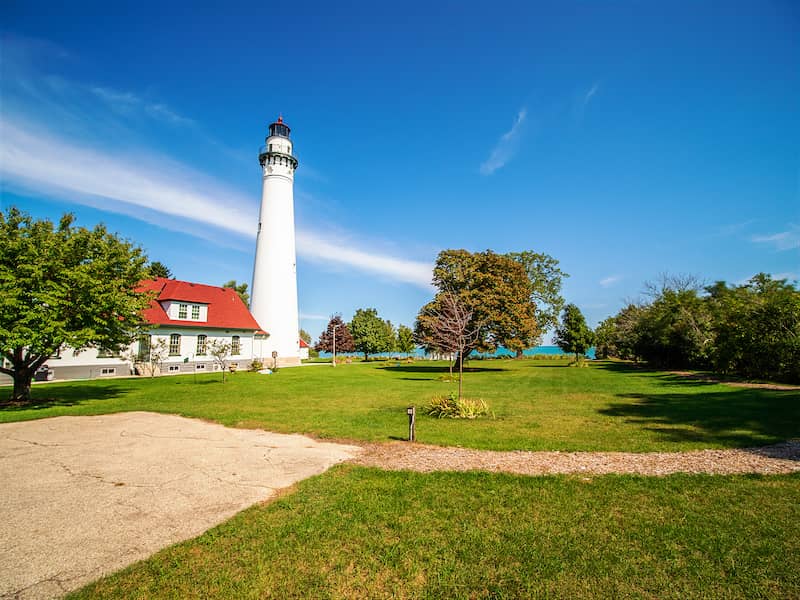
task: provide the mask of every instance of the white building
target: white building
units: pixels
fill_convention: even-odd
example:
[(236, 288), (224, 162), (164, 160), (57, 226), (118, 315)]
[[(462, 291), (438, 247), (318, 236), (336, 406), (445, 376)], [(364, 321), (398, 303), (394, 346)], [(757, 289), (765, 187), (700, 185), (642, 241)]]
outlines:
[(267, 347), (268, 334), (261, 329), (237, 293), (233, 289), (160, 278), (141, 282), (141, 289), (156, 294), (149, 307), (144, 311), (143, 316), (149, 327), (131, 347), (124, 352), (113, 353), (91, 348), (78, 353), (68, 348), (48, 360), (47, 365), (53, 379), (91, 378), (130, 375), (146, 370), (149, 349), (161, 340), (166, 345), (167, 355), (161, 367), (161, 375), (210, 371), (218, 368), (209, 352), (209, 345), (216, 339), (231, 345), (228, 365), (238, 369), (248, 369), (253, 360), (258, 360), (266, 366), (272, 365), (271, 351)]
[(269, 134), (259, 154), (263, 181), (254, 266), (250, 311), (235, 291), (231, 289), (166, 279), (147, 280), (141, 283), (144, 289), (155, 293), (156, 298), (143, 315), (150, 328), (126, 351), (117, 353), (90, 348), (79, 353), (67, 348), (48, 360), (46, 372), (54, 379), (73, 379), (131, 375), (144, 370), (149, 350), (161, 341), (168, 347), (168, 355), (161, 368), (162, 375), (212, 370), (216, 368), (208, 349), (211, 341), (220, 340), (231, 345), (230, 364), (239, 369), (248, 368), (254, 359), (269, 367), (297, 365), (308, 356), (309, 348), (299, 337), (293, 190), (294, 173), (299, 161), (294, 157), (289, 128), (280, 117), (269, 128)]
[(269, 354), (277, 352), (279, 366), (300, 364), (301, 352), (300, 347), (297, 290), (293, 187), (294, 175), (298, 162), (293, 153), (293, 144), (290, 138), (290, 129), (280, 118), (269, 126), (269, 134), (258, 158), (262, 168), (262, 197), (257, 234), (250, 308), (255, 319), (271, 336), (265, 341)]

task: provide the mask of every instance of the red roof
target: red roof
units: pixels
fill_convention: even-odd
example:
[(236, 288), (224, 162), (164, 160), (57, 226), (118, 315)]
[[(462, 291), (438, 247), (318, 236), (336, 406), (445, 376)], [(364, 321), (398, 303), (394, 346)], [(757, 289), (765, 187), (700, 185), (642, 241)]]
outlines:
[(302, 348), (307, 348), (309, 347), (307, 343), (301, 338), (299, 341), (299, 347)]
[[(238, 329), (257, 331), (261, 329), (236, 291), (232, 289), (161, 278), (153, 280), (142, 280), (138, 291), (152, 291), (158, 293), (143, 314), (145, 320), (151, 325), (169, 325), (187, 327)], [(208, 316), (206, 321), (176, 320), (170, 319), (160, 303), (169, 300), (208, 305)]]

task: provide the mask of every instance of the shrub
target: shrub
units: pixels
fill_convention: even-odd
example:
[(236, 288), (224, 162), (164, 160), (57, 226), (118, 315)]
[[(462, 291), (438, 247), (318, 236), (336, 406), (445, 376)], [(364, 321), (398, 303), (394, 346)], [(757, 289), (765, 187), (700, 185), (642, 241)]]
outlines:
[(463, 398), (459, 400), (456, 394), (452, 392), (447, 396), (438, 396), (433, 398), (426, 412), (430, 415), (439, 418), (463, 418), (472, 419), (489, 414), (488, 404), (481, 399), (474, 400)]
[(258, 360), (253, 360), (250, 364), (249, 370), (255, 372), (262, 370), (264, 368), (262, 362)]

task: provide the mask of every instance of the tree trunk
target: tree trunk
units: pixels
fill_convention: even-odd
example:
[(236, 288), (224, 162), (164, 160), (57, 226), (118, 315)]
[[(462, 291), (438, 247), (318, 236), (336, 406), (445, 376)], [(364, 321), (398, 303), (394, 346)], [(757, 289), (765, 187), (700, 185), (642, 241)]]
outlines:
[(522, 359), (524, 355), (523, 352), (525, 351), (521, 350), (517, 350), (515, 356), (516, 359)]
[(462, 394), (463, 371), (463, 360), (459, 360), (459, 376), (458, 395), (458, 399), (461, 400)]
[(31, 384), (33, 375), (33, 371), (28, 368), (14, 370), (13, 381), (13, 394), (11, 400), (17, 402), (28, 402), (31, 398)]

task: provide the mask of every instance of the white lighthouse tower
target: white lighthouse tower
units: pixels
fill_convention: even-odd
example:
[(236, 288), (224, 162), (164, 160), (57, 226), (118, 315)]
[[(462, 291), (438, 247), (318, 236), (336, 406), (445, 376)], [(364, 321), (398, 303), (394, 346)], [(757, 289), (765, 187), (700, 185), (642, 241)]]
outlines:
[(250, 310), (257, 322), (269, 335), (263, 346), (264, 358), (270, 358), (277, 352), (278, 364), (283, 366), (300, 364), (299, 332), (293, 191), (294, 172), (298, 165), (297, 159), (293, 156), (290, 129), (280, 116), (277, 121), (270, 125), (266, 144), (259, 152), (263, 183), (254, 267)]

